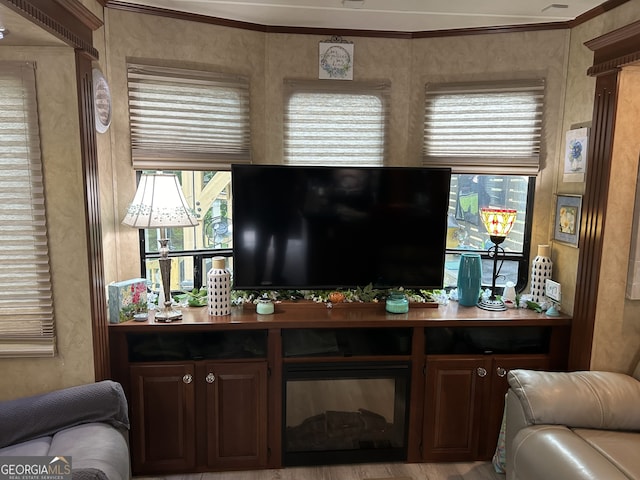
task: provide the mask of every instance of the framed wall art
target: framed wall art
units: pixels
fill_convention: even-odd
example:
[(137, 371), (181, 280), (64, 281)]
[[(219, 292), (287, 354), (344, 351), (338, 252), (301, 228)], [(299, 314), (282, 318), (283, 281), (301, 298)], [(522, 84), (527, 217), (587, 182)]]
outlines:
[(581, 217), (582, 203), (582, 196), (578, 195), (572, 195), (558, 194), (556, 200), (556, 207), (554, 229), (554, 240), (574, 247), (578, 247), (579, 234)]
[(344, 40), (338, 36), (334, 36), (329, 40), (319, 42), (319, 79), (349, 80), (353, 80), (354, 43)]
[(566, 132), (565, 153), (563, 182), (584, 182), (587, 165), (587, 159), (588, 137), (589, 129), (585, 127), (573, 129)]

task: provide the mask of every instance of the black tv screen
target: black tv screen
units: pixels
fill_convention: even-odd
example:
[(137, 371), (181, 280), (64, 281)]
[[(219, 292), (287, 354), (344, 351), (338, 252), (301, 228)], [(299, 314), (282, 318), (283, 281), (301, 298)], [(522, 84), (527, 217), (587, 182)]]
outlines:
[(441, 288), (443, 283), (448, 204), (451, 173), (449, 169), (402, 167), (306, 167), (263, 165), (232, 165), (234, 271), (234, 289), (327, 289), (365, 287), (370, 284), (378, 288)]

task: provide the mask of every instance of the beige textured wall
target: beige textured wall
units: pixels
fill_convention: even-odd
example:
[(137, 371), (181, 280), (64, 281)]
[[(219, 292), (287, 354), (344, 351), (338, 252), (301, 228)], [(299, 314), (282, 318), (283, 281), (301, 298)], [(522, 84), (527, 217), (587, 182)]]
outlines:
[(49, 250), (52, 276), (58, 355), (54, 358), (32, 359), (3, 359), (0, 380), (0, 400), (22, 396), (93, 381), (93, 354), (88, 283), (87, 240), (85, 233), (85, 216), (75, 71), (75, 57), (72, 49), (63, 47), (40, 47), (36, 48), (0, 47), (0, 60), (31, 60), (37, 62), (36, 76), (49, 240)]
[[(591, 364), (592, 369), (630, 371), (632, 362), (640, 356), (640, 338), (638, 317), (640, 302), (624, 300), (631, 219), (628, 208), (622, 219), (616, 218), (616, 213), (608, 210), (605, 231), (605, 256), (602, 263)], [(566, 79), (566, 96), (561, 136), (574, 125), (592, 121), (595, 79), (586, 75), (586, 71), (593, 62), (593, 53), (583, 43), (640, 19), (640, 1), (632, 0), (571, 30), (569, 61)], [(579, 250), (556, 242), (553, 246), (554, 276), (563, 286), (563, 307), (573, 305), (575, 296), (576, 272)], [(621, 160), (617, 151), (615, 162), (621, 162), (621, 170), (614, 166), (610, 187), (611, 205), (621, 203), (633, 206), (635, 193), (636, 167), (638, 152), (636, 148), (635, 159)], [(584, 183), (563, 183), (562, 178), (562, 164), (558, 163), (556, 172), (557, 184), (555, 192), (584, 195)], [(635, 128), (637, 137), (638, 117), (629, 116), (630, 121), (618, 124), (617, 131), (627, 128)], [(631, 96), (623, 93), (621, 105), (627, 104)], [(562, 139), (561, 153), (564, 149), (564, 139)], [(555, 215), (551, 210), (550, 219)]]

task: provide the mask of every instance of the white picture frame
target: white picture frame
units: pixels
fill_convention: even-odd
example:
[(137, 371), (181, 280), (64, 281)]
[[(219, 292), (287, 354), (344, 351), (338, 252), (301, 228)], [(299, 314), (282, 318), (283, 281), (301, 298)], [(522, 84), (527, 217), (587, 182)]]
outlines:
[(559, 303), (561, 302), (561, 284), (550, 279), (546, 279), (545, 284), (545, 296), (554, 302)]
[(567, 183), (572, 182), (584, 182), (587, 165), (588, 147), (588, 141), (589, 129), (585, 127), (570, 130), (566, 132), (563, 181)]
[(345, 42), (319, 42), (319, 79), (346, 80), (353, 80), (353, 70), (354, 48), (353, 43)]

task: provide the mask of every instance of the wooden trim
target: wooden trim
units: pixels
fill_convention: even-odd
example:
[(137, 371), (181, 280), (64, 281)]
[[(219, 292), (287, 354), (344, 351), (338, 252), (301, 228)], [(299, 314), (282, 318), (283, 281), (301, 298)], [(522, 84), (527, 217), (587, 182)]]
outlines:
[(615, 47), (624, 48), (626, 45), (628, 50), (637, 50), (639, 44), (633, 43), (633, 39), (640, 35), (640, 21), (637, 21), (623, 27), (612, 31), (590, 40), (584, 43), (588, 48), (597, 53), (611, 47)]
[(636, 53), (617, 58), (612, 60), (595, 65), (589, 68), (587, 72), (588, 76), (595, 76), (606, 75), (615, 72), (619, 70), (621, 65), (627, 65), (635, 62), (640, 60), (640, 52), (636, 52)]
[(107, 309), (105, 294), (104, 268), (102, 242), (101, 217), (99, 200), (100, 194), (98, 175), (98, 166), (93, 99), (92, 63), (90, 58), (76, 50), (76, 70), (79, 101), (80, 137), (83, 163), (83, 170), (86, 220), (86, 229), (88, 244), (89, 289), (91, 305), (91, 314), (93, 329), (94, 368), (96, 380), (101, 380), (109, 378), (110, 367), (109, 356), (109, 339)]
[[(92, 29), (82, 20), (87, 21), (91, 17), (84, 8), (76, 0), (61, 0), (66, 4), (62, 6), (56, 2), (48, 0), (0, 0), (2, 4), (39, 26), (75, 49), (82, 51), (96, 61), (99, 57), (99, 53), (92, 45)], [(83, 12), (83, 20), (74, 15), (78, 12)], [(89, 24), (96, 25), (95, 20), (90, 20)], [(70, 11), (69, 8), (75, 11)]]
[(609, 0), (605, 2), (580, 15), (573, 20), (569, 22), (570, 29), (582, 24), (623, 4), (628, 2), (630, 0)]
[(588, 74), (594, 76), (605, 74), (640, 60), (640, 20), (626, 26), (593, 39), (584, 44), (594, 52), (594, 64), (588, 69)]
[(617, 98), (617, 71), (607, 75), (599, 76), (596, 81), (596, 91), (591, 134), (589, 140), (589, 169), (587, 173), (585, 192), (583, 199), (580, 233), (575, 305), (571, 336), (568, 366), (569, 370), (589, 370), (599, 287), (600, 266), (602, 258), (603, 242), (611, 167), (611, 160)]
[(56, 0), (54, 1), (64, 8), (76, 18), (82, 22), (82, 24), (94, 31), (103, 26), (103, 21), (92, 13), (90, 10), (76, 0)]
[(480, 35), (504, 33), (511, 33), (565, 29), (569, 28), (568, 22), (552, 22), (548, 23), (527, 24), (515, 25), (509, 25), (490, 27), (482, 27), (442, 30), (415, 32), (411, 33), (411, 38), (433, 38), (457, 36)]
[(417, 327), (413, 329), (411, 352), (411, 368), (409, 408), (409, 417), (407, 437), (407, 461), (412, 463), (423, 461), (423, 442), (424, 405), (426, 365), (425, 348), (425, 333), (424, 328)]
[(267, 340), (268, 344), (267, 348), (268, 356), (268, 376), (267, 383), (268, 387), (267, 428), (268, 435), (267, 442), (267, 468), (281, 468), (282, 464), (282, 371), (282, 340), (281, 329), (277, 328), (269, 328)]

